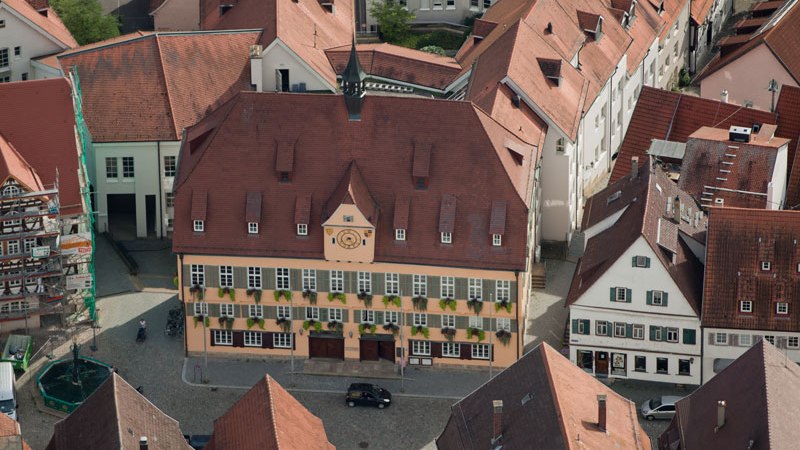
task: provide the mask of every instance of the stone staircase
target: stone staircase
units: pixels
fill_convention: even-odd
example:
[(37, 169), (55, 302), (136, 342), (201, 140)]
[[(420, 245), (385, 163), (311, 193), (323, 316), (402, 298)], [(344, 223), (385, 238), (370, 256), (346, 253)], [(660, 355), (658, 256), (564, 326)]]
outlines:
[(585, 248), (585, 235), (581, 232), (576, 231), (573, 235), (567, 253), (566, 260), (572, 262), (577, 263), (578, 259), (583, 255)]
[(531, 289), (544, 289), (546, 286), (546, 265), (545, 261), (540, 263), (534, 263), (531, 272)]

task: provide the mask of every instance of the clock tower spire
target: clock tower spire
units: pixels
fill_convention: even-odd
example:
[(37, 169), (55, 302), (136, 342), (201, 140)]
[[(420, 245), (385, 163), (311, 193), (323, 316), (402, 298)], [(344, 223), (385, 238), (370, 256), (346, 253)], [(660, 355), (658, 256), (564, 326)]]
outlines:
[(366, 92), (365, 87), (365, 81), (366, 75), (360, 64), (356, 50), (355, 38), (353, 38), (350, 56), (348, 63), (342, 75), (342, 83), (341, 87), (344, 95), (345, 102), (350, 120), (356, 121), (360, 120), (363, 100)]

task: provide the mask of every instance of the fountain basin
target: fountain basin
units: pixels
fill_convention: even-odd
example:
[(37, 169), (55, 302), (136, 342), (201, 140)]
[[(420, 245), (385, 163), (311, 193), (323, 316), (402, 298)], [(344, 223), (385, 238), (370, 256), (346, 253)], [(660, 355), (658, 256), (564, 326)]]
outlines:
[[(109, 364), (89, 357), (80, 356), (75, 359), (66, 359), (52, 362), (46, 366), (37, 379), (37, 385), (47, 407), (60, 411), (70, 413), (74, 410), (106, 380), (111, 376), (112, 368)], [(78, 364), (80, 382), (76, 384), (73, 380), (73, 364)]]

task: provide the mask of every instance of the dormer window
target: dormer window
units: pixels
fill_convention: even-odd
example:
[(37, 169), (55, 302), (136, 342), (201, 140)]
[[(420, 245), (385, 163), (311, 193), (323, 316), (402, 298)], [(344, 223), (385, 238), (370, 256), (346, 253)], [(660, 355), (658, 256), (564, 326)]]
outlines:
[(552, 84), (557, 87), (560, 85), (561, 77), (561, 67), (562, 61), (559, 59), (555, 59), (537, 58), (537, 61), (543, 74), (547, 80)]
[(343, 221), (346, 223), (352, 223), (354, 219), (352, 215), (346, 215), (344, 216), (343, 217)]
[(259, 224), (256, 222), (248, 222), (248, 233), (251, 234), (258, 234), (259, 230)]
[(752, 313), (752, 301), (746, 300), (742, 300), (744, 301), (740, 301), (740, 312), (745, 313)]
[(448, 232), (442, 232), (441, 235), (441, 243), (450, 244), (452, 243), (452, 233)]
[(621, 197), (621, 191), (617, 191), (608, 196), (607, 200), (607, 204), (609, 204), (617, 200)]
[(579, 25), (585, 33), (591, 37), (596, 41), (600, 40), (602, 33), (603, 17), (594, 13), (582, 11), (577, 11)]
[(776, 313), (780, 315), (787, 315), (788, 313), (788, 303), (784, 302), (778, 302), (776, 305)]
[(764, 271), (770, 271), (771, 269), (771, 262), (769, 261), (762, 261), (761, 264), (761, 270)]
[(404, 229), (395, 229), (395, 240), (400, 241), (405, 241), (406, 239), (406, 230)]
[(301, 223), (302, 224), (297, 224), (297, 235), (302, 236), (306, 236), (308, 233), (308, 226), (307, 224)]
[(427, 179), (424, 177), (416, 177), (415, 180), (415, 188), (419, 190), (422, 190), (426, 189), (427, 185)]
[(502, 246), (502, 235), (500, 234), (493, 234), (492, 237), (492, 245), (498, 247)]
[(204, 221), (202, 220), (194, 220), (193, 223), (193, 228), (194, 232), (203, 232), (204, 230)]
[(288, 172), (280, 172), (279, 177), (279, 181), (283, 183), (287, 183), (291, 181), (290, 173)]

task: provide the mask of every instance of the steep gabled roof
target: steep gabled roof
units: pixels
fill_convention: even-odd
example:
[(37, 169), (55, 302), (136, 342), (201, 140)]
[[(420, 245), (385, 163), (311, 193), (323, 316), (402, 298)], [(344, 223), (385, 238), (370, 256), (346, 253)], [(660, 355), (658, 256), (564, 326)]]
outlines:
[(711, 8), (715, 4), (714, 0), (692, 0), (690, 3), (690, 18), (697, 24), (703, 24), (705, 21)]
[[(678, 401), (676, 405), (676, 414), (669, 428), (659, 437), (659, 447), (664, 450), (679, 448), (685, 449), (702, 448), (735, 448), (772, 449), (795, 448), (800, 438), (800, 430), (793, 419), (800, 413), (800, 368), (783, 353), (765, 340), (761, 340), (745, 352), (730, 365), (705, 384), (688, 396)], [(718, 401), (725, 401), (723, 426), (718, 428)]]
[[(800, 331), (800, 285), (797, 279), (797, 269), (800, 262), (800, 211), (790, 211), (730, 208), (711, 208), (708, 231), (702, 317), (701, 322), (704, 327), (712, 327), (757, 330)], [(740, 300), (753, 301), (753, 312), (745, 314), (738, 312)], [(782, 315), (777, 314), (775, 303), (779, 301), (790, 303), (788, 314)], [(770, 262), (770, 269), (766, 271), (760, 269), (763, 261)]]
[[(509, 367), (451, 407), (451, 414), (443, 431), (436, 440), (437, 448), (444, 450), (475, 450), (489, 448), (521, 449), (526, 448), (557, 449), (590, 448), (651, 449), (650, 441), (637, 421), (637, 406), (579, 368), (544, 342), (534, 348)], [(496, 399), (502, 401), (501, 438), (494, 443), (493, 404)], [(605, 432), (597, 427), (598, 416), (597, 395), (606, 395), (607, 420)]]
[(79, 45), (55, 12), (50, 7), (44, 10), (45, 14), (41, 14), (30, 4), (25, 0), (0, 0), (0, 8), (4, 5), (18, 14), (55, 40), (59, 42), (60, 46), (65, 49), (77, 47)]
[(183, 129), (197, 122), (213, 108), (230, 98), (238, 91), (250, 89), (250, 79), (248, 46), (257, 42), (260, 32), (251, 30), (226, 32), (160, 32), (141, 36), (131, 35), (128, 40), (111, 39), (105, 45), (95, 44), (64, 53), (57, 58), (64, 72), (76, 65), (82, 83), (85, 118), (95, 142), (161, 141), (179, 141)]
[(0, 184), (9, 177), (12, 177), (18, 181), (30, 191), (40, 191), (44, 189), (40, 179), (34, 168), (31, 166), (3, 136), (0, 131)]
[(366, 181), (361, 173), (355, 160), (352, 160), (347, 169), (339, 184), (330, 197), (325, 205), (324, 212), (323, 221), (330, 217), (341, 204), (351, 204), (357, 207), (368, 221), (374, 225), (378, 219), (379, 206), (370, 193)]
[(307, 449), (330, 450), (336, 449), (328, 440), (322, 421), (311, 413), (271, 377), (267, 375), (242, 396), (224, 415), (214, 421), (214, 430), (210, 442), (206, 445), (205, 450), (223, 450), (227, 449), (246, 450), (303, 450)]
[(685, 143), (690, 135), (703, 126), (726, 128), (733, 126), (751, 126), (755, 124), (775, 124), (777, 120), (775, 114), (764, 111), (678, 93), (644, 86), (641, 92), (632, 116), (617, 158), (621, 163), (614, 166), (610, 179), (612, 183), (627, 175), (630, 169), (629, 163), (632, 157), (638, 157), (643, 161), (653, 139), (657, 139)]
[[(700, 265), (685, 242), (686, 236), (702, 242), (707, 222), (698, 205), (687, 193), (681, 190), (671, 181), (660, 167), (646, 160), (635, 178), (627, 177), (612, 183), (587, 201), (584, 214), (584, 230), (622, 210), (621, 214), (613, 225), (588, 240), (585, 253), (578, 263), (565, 304), (569, 306), (579, 299), (624, 253), (637, 239), (644, 238), (692, 308), (699, 316), (702, 284)], [(675, 222), (673, 211), (676, 197), (679, 203), (678, 210), (682, 215), (680, 222)], [(668, 202), (672, 210), (667, 212)]]
[[(538, 149), (519, 138), (468, 102), (389, 96), (365, 96), (360, 121), (349, 121), (342, 95), (243, 92), (190, 129), (181, 151), (176, 184), (174, 250), (181, 253), (254, 255), (284, 257), (323, 258), (325, 204), (338, 187), (358, 185), (345, 175), (354, 160), (371, 196), (382, 210), (377, 214), (375, 260), (503, 269), (524, 268), (527, 218)], [(243, 239), (246, 192), (269, 192), (261, 206), (265, 212), (259, 236)], [(438, 213), (443, 194), (453, 194), (459, 199), (452, 245), (441, 245), (438, 229)], [(274, 167), (277, 138), (296, 141), (292, 182), (282, 184)], [(208, 191), (207, 223), (203, 236), (191, 233), (189, 226), (192, 190)], [(492, 201), (507, 200), (506, 232), (502, 247), (491, 247), (489, 228)], [(298, 240), (293, 216), (284, 212), (296, 203), (297, 196), (311, 196), (308, 236)], [(395, 242), (393, 230), (395, 203), (400, 196), (408, 199), (408, 239), (401, 246)], [(427, 189), (416, 189), (412, 172), (416, 147), (429, 149)], [(215, 181), (223, 173), (237, 173), (223, 186)], [(360, 206), (371, 202), (355, 197)]]
[(165, 414), (131, 386), (116, 373), (112, 373), (110, 377), (73, 412), (67, 417), (56, 423), (55, 429), (46, 450), (99, 449), (116, 450), (139, 449), (139, 439), (143, 436), (147, 437), (152, 449), (191, 450), (182, 433), (177, 421)]

